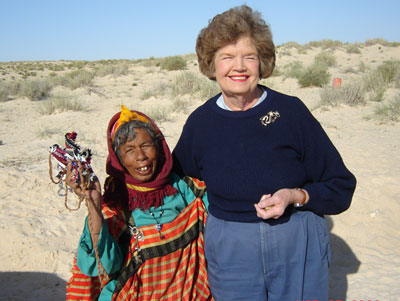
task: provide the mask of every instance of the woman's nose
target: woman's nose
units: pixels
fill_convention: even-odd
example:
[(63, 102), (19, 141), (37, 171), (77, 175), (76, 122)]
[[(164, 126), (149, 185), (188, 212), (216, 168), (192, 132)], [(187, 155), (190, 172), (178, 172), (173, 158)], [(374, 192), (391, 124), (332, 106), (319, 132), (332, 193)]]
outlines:
[(147, 158), (146, 153), (141, 147), (138, 147), (135, 151), (136, 159), (137, 161), (141, 161)]
[(238, 71), (244, 71), (246, 68), (244, 61), (244, 59), (240, 57), (236, 57), (234, 61), (234, 68)]

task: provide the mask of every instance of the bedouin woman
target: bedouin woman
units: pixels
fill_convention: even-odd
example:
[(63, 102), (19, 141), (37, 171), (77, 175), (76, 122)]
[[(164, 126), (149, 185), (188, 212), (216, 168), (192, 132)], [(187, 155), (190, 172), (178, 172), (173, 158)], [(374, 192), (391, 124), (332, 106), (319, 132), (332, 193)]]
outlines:
[(298, 98), (286, 95), (259, 84), (259, 79), (270, 77), (275, 65), (275, 49), (269, 27), (259, 14), (246, 5), (236, 7), (214, 17), (198, 36), (196, 47), (200, 71), (209, 78), (217, 82), (222, 92), (195, 110), (189, 117), (174, 151), (174, 159), (183, 174), (204, 180), (207, 187), (209, 210), (205, 231), (205, 248), (211, 292), (215, 300), (263, 300), (273, 301), (328, 300), (328, 269), (330, 258), (329, 235), (324, 218), (325, 214), (339, 214), (350, 206), (356, 183), (355, 177), (345, 166), (340, 155), (320, 125), (307, 108)]
[(67, 284), (67, 300), (156, 300), (211, 300), (209, 289), (203, 245), (203, 230), (206, 217), (207, 197), (204, 193), (204, 185), (194, 179), (188, 178), (182, 179), (172, 172), (172, 157), (164, 137), (154, 122), (144, 114), (137, 111), (131, 111), (122, 106), (122, 110), (112, 117), (107, 130), (108, 154), (106, 171), (109, 176), (105, 182), (105, 190), (103, 196), (98, 182), (90, 189), (86, 190), (74, 182), (70, 164), (68, 165), (67, 182), (74, 190), (76, 194), (86, 196), (89, 213), (80, 241), (71, 279)]

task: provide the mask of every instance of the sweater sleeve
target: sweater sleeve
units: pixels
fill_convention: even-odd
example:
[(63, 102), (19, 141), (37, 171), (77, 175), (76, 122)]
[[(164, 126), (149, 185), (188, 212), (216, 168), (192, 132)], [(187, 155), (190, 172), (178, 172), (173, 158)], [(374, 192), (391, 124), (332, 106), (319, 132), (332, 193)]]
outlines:
[(303, 132), (300, 134), (303, 138), (303, 162), (307, 176), (307, 182), (303, 187), (309, 194), (309, 202), (302, 207), (305, 210), (310, 210), (321, 215), (331, 215), (338, 214), (349, 208), (356, 184), (356, 180), (354, 176), (346, 167), (339, 153), (317, 120), (312, 115), (304, 105), (302, 123), (298, 128)]
[(193, 138), (195, 134), (193, 124), (193, 118), (189, 117), (183, 128), (183, 130), (177, 144), (174, 149), (173, 153), (174, 167), (174, 171), (181, 177), (188, 176), (202, 180), (199, 167), (197, 163), (194, 145), (194, 140)]
[[(102, 228), (101, 228), (97, 245), (100, 260), (106, 272), (110, 274), (117, 272), (121, 268), (123, 261), (122, 253), (118, 245), (113, 236), (109, 233), (107, 223), (103, 222)], [(92, 276), (98, 276), (98, 271), (95, 253), (92, 242), (88, 225), (88, 218), (86, 218), (84, 229), (80, 239), (78, 247), (77, 264), (79, 268), (85, 275)]]

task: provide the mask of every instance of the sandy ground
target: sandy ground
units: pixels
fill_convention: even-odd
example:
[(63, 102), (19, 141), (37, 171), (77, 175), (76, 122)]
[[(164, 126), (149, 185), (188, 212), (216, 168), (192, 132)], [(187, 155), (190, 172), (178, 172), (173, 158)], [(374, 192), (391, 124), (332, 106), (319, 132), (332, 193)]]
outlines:
[[(102, 182), (105, 178), (106, 141), (105, 136), (107, 123), (111, 116), (118, 111), (121, 103), (132, 109), (146, 110), (156, 106), (171, 106), (172, 100), (171, 96), (162, 96), (141, 100), (139, 95), (161, 82), (170, 82), (180, 71), (160, 71), (158, 67), (146, 67), (137, 65), (132, 67), (127, 75), (116, 77), (108, 76), (95, 79), (93, 88), (82, 88), (68, 92), (84, 103), (87, 109), (79, 112), (65, 112), (48, 115), (41, 114), (38, 109), (44, 101), (31, 101), (26, 98), (17, 98), (0, 104), (0, 300), (63, 300), (65, 296), (65, 285), (70, 275), (70, 270), (86, 212), (85, 206), (76, 212), (70, 212), (64, 208), (64, 199), (58, 195), (59, 187), (50, 182), (48, 170), (48, 147), (55, 143), (62, 144), (64, 133), (74, 130), (78, 132), (78, 143), (91, 148), (94, 152), (93, 167)], [(320, 98), (320, 88), (299, 88), (296, 80), (274, 77), (265, 82), (274, 89), (289, 94), (299, 96), (306, 104), (321, 123), (340, 152), (348, 168), (357, 176), (358, 184), (351, 208), (341, 215), (326, 217), (330, 227), (333, 256), (330, 274), (330, 298), (336, 300), (400, 300), (400, 123), (381, 123), (366, 118), (374, 113), (375, 103), (353, 107), (345, 105), (327, 109), (314, 109)], [(400, 49), (374, 45), (362, 49), (362, 54), (349, 54), (340, 48), (334, 51), (339, 65), (329, 70), (333, 77), (341, 77), (344, 83), (357, 75), (345, 71), (348, 67), (358, 68), (361, 61), (370, 69), (389, 59), (400, 59)], [(171, 150), (176, 143), (188, 114), (206, 99), (186, 96), (191, 104), (187, 112), (170, 112), (170, 121), (158, 123), (166, 135)], [(289, 55), (278, 55), (277, 67), (299, 59), (307, 65), (321, 49), (314, 49), (300, 55), (292, 48)], [(188, 64), (188, 69), (198, 73), (195, 60)], [(389, 89), (385, 97), (399, 93), (399, 89)]]

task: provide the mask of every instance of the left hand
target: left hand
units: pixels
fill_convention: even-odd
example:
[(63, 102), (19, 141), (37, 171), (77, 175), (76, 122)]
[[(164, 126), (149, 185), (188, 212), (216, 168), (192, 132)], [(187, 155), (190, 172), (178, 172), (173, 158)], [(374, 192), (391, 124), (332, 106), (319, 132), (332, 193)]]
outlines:
[(287, 206), (294, 203), (293, 189), (284, 188), (277, 191), (272, 195), (271, 194), (263, 195), (258, 203), (254, 205), (257, 212), (257, 216), (263, 219), (268, 219), (272, 218), (277, 219), (283, 215)]

